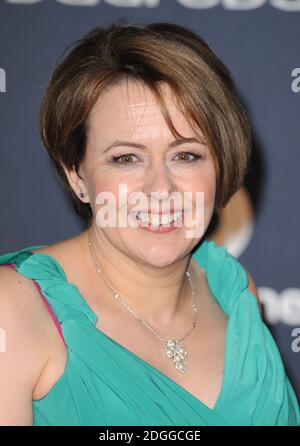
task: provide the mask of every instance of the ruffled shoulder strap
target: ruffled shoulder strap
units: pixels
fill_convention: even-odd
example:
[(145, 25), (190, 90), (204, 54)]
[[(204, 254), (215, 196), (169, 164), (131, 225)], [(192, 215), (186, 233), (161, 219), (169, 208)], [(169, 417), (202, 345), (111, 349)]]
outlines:
[(95, 324), (97, 317), (80, 293), (78, 287), (68, 281), (63, 269), (59, 263), (50, 255), (43, 253), (33, 253), (32, 251), (49, 245), (34, 245), (16, 251), (10, 252), (0, 255), (0, 264), (14, 264), (17, 271), (27, 277), (34, 280), (39, 284), (41, 291), (49, 303), (54, 312), (57, 319), (61, 324), (65, 321), (71, 319)]
[[(234, 256), (230, 254), (225, 246), (218, 245), (212, 240), (204, 239), (200, 244), (193, 254), (193, 256), (204, 270), (205, 270), (209, 286), (212, 293), (225, 312), (229, 315), (238, 300), (245, 297), (249, 299), (249, 294), (251, 295), (248, 288), (248, 275), (245, 269), (241, 264)], [(255, 300), (257, 299), (253, 296)]]
[[(97, 316), (89, 306), (86, 301), (80, 293), (76, 285), (69, 282), (61, 265), (50, 255), (43, 253), (34, 253), (31, 251), (49, 245), (33, 245), (17, 251), (5, 253), (0, 256), (0, 264), (10, 263), (16, 265), (17, 271), (34, 280), (39, 284), (42, 292), (49, 302), (60, 323), (69, 318), (81, 319), (95, 324), (97, 320)], [(251, 294), (248, 289), (248, 276), (244, 268), (238, 260), (228, 252), (226, 247), (218, 245), (213, 240), (203, 239), (192, 255), (203, 269), (205, 270), (209, 286), (213, 295), (227, 314), (231, 314), (232, 309), (236, 302), (244, 296), (248, 299)]]

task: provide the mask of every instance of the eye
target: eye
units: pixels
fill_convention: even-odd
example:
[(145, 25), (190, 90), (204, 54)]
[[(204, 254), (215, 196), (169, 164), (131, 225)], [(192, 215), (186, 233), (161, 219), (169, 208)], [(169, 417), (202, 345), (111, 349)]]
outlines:
[[(135, 158), (138, 160), (137, 156), (133, 154), (128, 153), (130, 154), (126, 154), (118, 156), (112, 156), (110, 160), (109, 161), (113, 163), (116, 163), (122, 165), (127, 165), (134, 164), (137, 162), (132, 160)], [(190, 152), (180, 152), (176, 153), (175, 157), (179, 156), (179, 161), (183, 162), (184, 163), (189, 163), (197, 161), (203, 158), (203, 156)]]
[(115, 156), (111, 156), (113, 157), (109, 160), (112, 162), (120, 164), (132, 164), (132, 157), (137, 157), (133, 154), (123, 154), (125, 155)]
[[(196, 154), (191, 152), (179, 152), (175, 155), (181, 157), (181, 161), (188, 163), (196, 161), (204, 157), (201, 155)], [(191, 160), (190, 156), (193, 157)]]

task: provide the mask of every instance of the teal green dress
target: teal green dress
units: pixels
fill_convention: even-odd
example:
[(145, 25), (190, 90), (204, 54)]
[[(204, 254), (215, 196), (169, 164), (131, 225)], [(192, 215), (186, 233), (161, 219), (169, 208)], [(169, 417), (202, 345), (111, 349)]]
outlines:
[(64, 372), (45, 396), (32, 402), (35, 426), (82, 425), (112, 426), (116, 425), (143, 426), (158, 426), (285, 425), (300, 426), (300, 412), (295, 393), (285, 371), (279, 351), (273, 337), (262, 319), (256, 299), (248, 290), (248, 276), (240, 262), (224, 248), (204, 238), (192, 255), (205, 271), (212, 294), (229, 318), (227, 325), (223, 382), (220, 394), (212, 409), (167, 376), (96, 328), (97, 317), (75, 284), (69, 282), (60, 264), (50, 255), (30, 251), (49, 245), (37, 245), (0, 255), (0, 264), (14, 264), (18, 272), (36, 281), (59, 322), (67, 347), (67, 362)]

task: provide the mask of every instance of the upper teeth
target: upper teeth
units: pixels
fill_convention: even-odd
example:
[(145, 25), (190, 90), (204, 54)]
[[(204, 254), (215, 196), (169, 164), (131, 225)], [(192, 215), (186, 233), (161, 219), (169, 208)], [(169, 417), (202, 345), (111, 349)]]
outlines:
[(162, 224), (168, 224), (174, 221), (174, 222), (178, 220), (181, 216), (181, 212), (178, 211), (173, 214), (166, 214), (160, 215), (156, 214), (152, 215), (152, 216), (147, 213), (142, 213), (138, 211), (136, 215), (136, 218), (141, 221), (141, 222), (146, 224), (150, 224), (153, 226), (158, 226)]

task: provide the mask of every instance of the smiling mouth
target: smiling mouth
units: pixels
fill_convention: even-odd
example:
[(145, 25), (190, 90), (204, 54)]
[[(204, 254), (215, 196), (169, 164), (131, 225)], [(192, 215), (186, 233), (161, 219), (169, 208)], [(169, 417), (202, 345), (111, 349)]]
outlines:
[(182, 218), (182, 212), (180, 211), (175, 211), (174, 213), (166, 214), (157, 214), (141, 213), (139, 210), (135, 215), (136, 220), (143, 226), (155, 228), (164, 227), (174, 227), (174, 224)]

